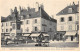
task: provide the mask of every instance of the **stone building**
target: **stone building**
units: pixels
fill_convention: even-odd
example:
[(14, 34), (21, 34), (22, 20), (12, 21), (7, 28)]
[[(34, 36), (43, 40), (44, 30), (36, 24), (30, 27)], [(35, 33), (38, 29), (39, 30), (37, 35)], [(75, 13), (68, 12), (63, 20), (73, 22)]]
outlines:
[(79, 29), (79, 3), (77, 4), (76, 5), (73, 1), (73, 4), (68, 6), (63, 9), (58, 13), (57, 14), (57, 31), (65, 31), (66, 32), (64, 36), (67, 42), (68, 41), (78, 41)]
[(5, 35), (3, 36), (5, 39), (10, 38), (16, 39), (17, 38), (21, 39), (23, 37), (27, 38), (29, 36), (33, 36), (37, 37), (39, 36), (35, 34), (39, 34), (40, 36), (40, 33), (43, 33), (44, 36), (49, 36), (49, 39), (53, 39), (54, 35), (55, 32), (56, 34), (56, 31), (57, 21), (48, 15), (44, 10), (44, 6), (42, 5), (38, 6), (36, 7), (38, 8), (33, 8), (27, 7), (27, 9), (24, 9), (20, 7), (20, 11), (17, 11), (17, 9), (15, 6), (14, 12), (11, 8), (11, 14), (9, 16), (5, 17), (1, 17), (1, 32), (2, 30), (1, 35)]

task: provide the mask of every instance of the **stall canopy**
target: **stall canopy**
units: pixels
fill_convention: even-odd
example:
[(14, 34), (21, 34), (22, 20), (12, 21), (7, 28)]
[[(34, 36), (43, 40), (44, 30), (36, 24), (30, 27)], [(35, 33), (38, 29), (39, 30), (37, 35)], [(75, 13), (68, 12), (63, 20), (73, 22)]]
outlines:
[(30, 34), (25, 34), (22, 36), (30, 36)]
[(65, 35), (70, 35), (68, 36), (73, 35), (73, 36), (77, 33), (75, 32), (66, 32)]
[(50, 36), (47, 34), (43, 34), (43, 36)]
[(33, 37), (37, 37), (41, 34), (39, 33), (37, 34), (32, 34), (29, 36)]

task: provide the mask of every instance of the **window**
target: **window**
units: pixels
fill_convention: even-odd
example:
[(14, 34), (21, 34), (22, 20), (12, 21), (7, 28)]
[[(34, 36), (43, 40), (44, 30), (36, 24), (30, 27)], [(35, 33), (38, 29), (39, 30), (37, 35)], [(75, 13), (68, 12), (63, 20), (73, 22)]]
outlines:
[(26, 23), (29, 24), (29, 20), (27, 20)]
[(8, 25), (6, 22), (6, 27)]
[(73, 41), (73, 36), (71, 36), (71, 41)]
[(35, 27), (35, 31), (37, 31), (37, 27)]
[(79, 12), (79, 7), (77, 7), (77, 12)]
[(10, 23), (10, 26), (12, 26), (12, 23)]
[(21, 24), (23, 25), (24, 24), (23, 20)]
[(15, 29), (15, 24), (13, 24), (12, 28)]
[(29, 14), (29, 18), (31, 15), (32, 14)]
[(70, 21), (72, 21), (72, 17), (70, 15), (69, 20)]
[(51, 31), (52, 31), (51, 27), (50, 30)]
[(3, 32), (4, 32), (3, 28), (2, 31)]
[(8, 32), (8, 29), (6, 29), (6, 32)]
[(64, 26), (61, 26), (61, 30), (64, 30)]
[(29, 15), (26, 16), (29, 18)]
[(20, 30), (20, 25), (21, 24), (17, 23), (17, 29)]
[(29, 28), (27, 27), (26, 31), (29, 32)]
[(72, 8), (69, 8), (68, 11), (68, 13), (72, 13)]
[(77, 17), (77, 20), (79, 20), (79, 14)]
[(22, 19), (26, 17), (26, 15), (23, 15)]
[(79, 25), (77, 25), (77, 30), (79, 30)]
[(45, 28), (44, 26), (44, 30), (45, 32)]
[(69, 25), (69, 30), (72, 30), (72, 25)]
[(21, 16), (21, 19), (23, 19), (23, 16)]
[(3, 22), (2, 25), (3, 27)]
[(37, 19), (35, 19), (35, 23), (37, 23)]
[(45, 19), (44, 22), (45, 24)]
[(12, 31), (12, 28), (10, 28), (10, 31)]
[(62, 17), (60, 21), (63, 22), (64, 22), (64, 18)]

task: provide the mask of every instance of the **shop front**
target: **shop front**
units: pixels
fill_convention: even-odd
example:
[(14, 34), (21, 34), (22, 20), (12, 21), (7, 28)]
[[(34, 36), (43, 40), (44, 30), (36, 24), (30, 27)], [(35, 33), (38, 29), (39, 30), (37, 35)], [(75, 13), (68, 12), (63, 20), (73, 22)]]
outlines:
[(71, 41), (75, 42), (78, 41), (78, 36), (76, 35), (78, 35), (76, 31), (72, 31), (74, 32), (66, 32), (66, 34), (64, 35), (66, 39), (66, 41), (70, 41), (71, 43)]

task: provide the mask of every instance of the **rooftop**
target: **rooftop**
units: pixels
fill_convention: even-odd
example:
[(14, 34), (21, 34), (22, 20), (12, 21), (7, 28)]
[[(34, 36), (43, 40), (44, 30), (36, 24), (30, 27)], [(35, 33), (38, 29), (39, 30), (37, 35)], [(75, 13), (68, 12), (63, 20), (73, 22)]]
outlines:
[[(18, 10), (18, 19), (21, 19), (19, 20), (23, 19), (34, 18), (41, 17), (47, 20), (54, 21), (52, 22), (56, 22), (58, 21), (54, 19), (49, 16), (44, 10), (45, 9), (40, 6), (38, 9), (38, 11), (35, 11), (35, 8), (29, 8), (28, 6), (28, 9), (21, 9), (21, 6), (20, 9), (20, 14)], [(13, 12), (13, 10), (11, 11), (12, 13), (8, 16), (4, 18), (5, 17), (1, 17), (1, 22), (12, 21), (12, 20), (16, 20), (15, 13), (15, 8)], [(17, 12), (17, 9), (16, 10)], [(21, 16), (22, 16), (22, 17), (21, 18)]]
[[(78, 12), (79, 6), (79, 4), (74, 4), (74, 3), (73, 1), (73, 5), (70, 5), (66, 7), (58, 13), (55, 15), (62, 15), (69, 14), (80, 13)], [(72, 12), (67, 11), (69, 10), (70, 7), (72, 10)]]

